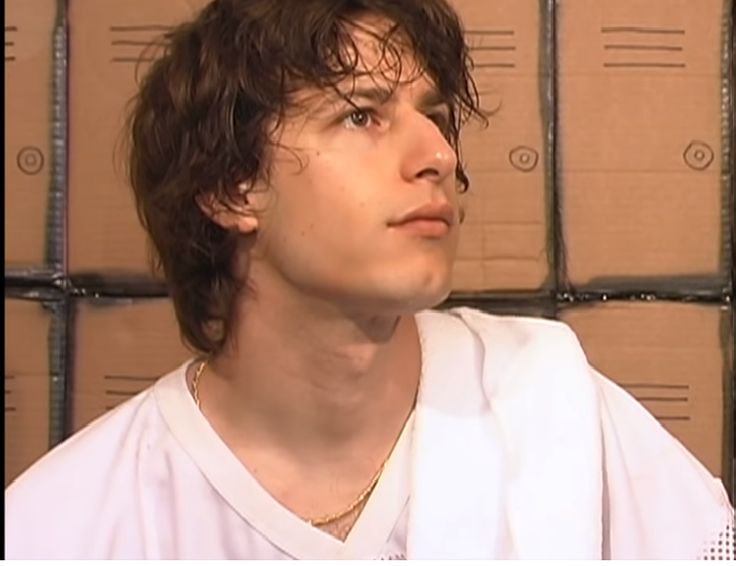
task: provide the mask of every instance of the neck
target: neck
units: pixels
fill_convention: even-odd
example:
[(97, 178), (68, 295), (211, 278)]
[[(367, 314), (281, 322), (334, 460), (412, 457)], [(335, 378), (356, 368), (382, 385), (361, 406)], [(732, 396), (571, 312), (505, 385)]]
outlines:
[(320, 459), (347, 456), (358, 446), (377, 449), (394, 440), (413, 405), (420, 374), (421, 356), (416, 326), (413, 316), (385, 315), (381, 316), (350, 313), (315, 299), (302, 296), (289, 300), (260, 292), (255, 296), (247, 294), (239, 302), (234, 335), (227, 348), (212, 360), (208, 374), (203, 379), (200, 394), (205, 413), (229, 430), (242, 432), (250, 443), (277, 446), (301, 459)]

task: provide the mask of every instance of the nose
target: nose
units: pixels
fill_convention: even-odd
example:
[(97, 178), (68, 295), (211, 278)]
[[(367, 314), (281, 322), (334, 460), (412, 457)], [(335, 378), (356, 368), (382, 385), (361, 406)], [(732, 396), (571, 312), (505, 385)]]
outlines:
[(413, 111), (407, 121), (405, 135), (405, 150), (402, 157), (401, 170), (402, 177), (408, 182), (412, 182), (418, 179), (425, 179), (439, 185), (455, 174), (457, 165), (457, 155), (437, 125), (429, 118), (420, 112)]

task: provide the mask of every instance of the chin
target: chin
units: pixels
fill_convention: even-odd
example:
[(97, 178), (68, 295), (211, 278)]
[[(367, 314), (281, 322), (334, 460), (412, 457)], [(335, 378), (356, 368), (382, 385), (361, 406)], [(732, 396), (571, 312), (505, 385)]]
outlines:
[(449, 290), (443, 294), (430, 297), (423, 297), (419, 299), (415, 299), (407, 303), (401, 311), (402, 314), (413, 314), (425, 310), (434, 308), (440, 305), (449, 295), (450, 291)]
[(417, 287), (412, 295), (416, 303), (419, 308), (430, 308), (436, 306), (444, 301), (449, 295), (451, 291), (451, 281), (449, 275), (441, 278), (438, 277)]
[(415, 272), (402, 274), (403, 277), (396, 274), (389, 279), (384, 276), (382, 281), (378, 282), (374, 289), (375, 296), (381, 303), (391, 311), (398, 314), (408, 314), (437, 306), (445, 300), (451, 292), (451, 280), (449, 270), (437, 270), (423, 274)]

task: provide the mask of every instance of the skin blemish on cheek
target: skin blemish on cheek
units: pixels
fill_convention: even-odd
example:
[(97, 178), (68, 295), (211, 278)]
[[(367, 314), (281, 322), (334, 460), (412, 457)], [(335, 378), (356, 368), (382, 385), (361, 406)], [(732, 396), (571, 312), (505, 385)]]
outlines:
[(310, 223), (306, 229), (304, 229), (300, 230), (300, 237), (304, 239), (308, 237), (308, 233), (313, 232), (314, 230), (314, 223)]

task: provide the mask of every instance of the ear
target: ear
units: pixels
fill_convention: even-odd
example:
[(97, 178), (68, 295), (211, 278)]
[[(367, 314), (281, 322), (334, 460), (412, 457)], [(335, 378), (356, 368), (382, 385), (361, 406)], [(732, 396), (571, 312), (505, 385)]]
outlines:
[(196, 197), (197, 203), (202, 211), (214, 222), (226, 230), (239, 232), (243, 234), (251, 234), (257, 231), (259, 222), (253, 206), (249, 202), (247, 194), (251, 191), (248, 183), (241, 183), (238, 187), (239, 198), (235, 200), (229, 199), (225, 201), (217, 198), (212, 192)]

